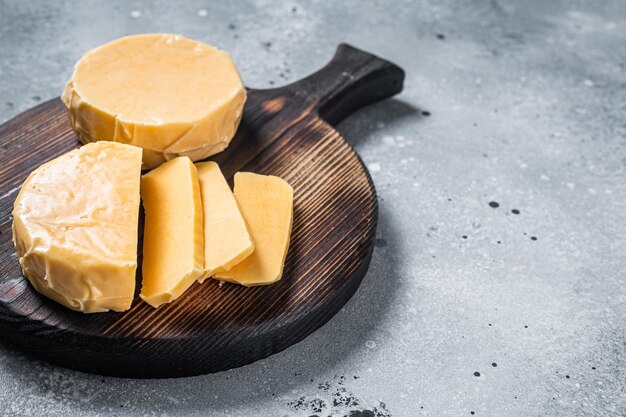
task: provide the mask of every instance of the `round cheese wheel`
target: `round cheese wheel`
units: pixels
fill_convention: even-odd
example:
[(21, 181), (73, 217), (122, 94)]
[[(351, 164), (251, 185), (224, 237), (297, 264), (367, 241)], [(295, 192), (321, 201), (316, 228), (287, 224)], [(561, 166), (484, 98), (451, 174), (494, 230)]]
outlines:
[(91, 50), (79, 60), (62, 96), (63, 101), (67, 107), (71, 124), (83, 143), (105, 140), (135, 145), (144, 148), (144, 169), (150, 169), (178, 156), (187, 156), (196, 161), (220, 152), (228, 146), (238, 127), (246, 97), (246, 92), (236, 67), (227, 53), (208, 45), (173, 34), (146, 34), (125, 37)]

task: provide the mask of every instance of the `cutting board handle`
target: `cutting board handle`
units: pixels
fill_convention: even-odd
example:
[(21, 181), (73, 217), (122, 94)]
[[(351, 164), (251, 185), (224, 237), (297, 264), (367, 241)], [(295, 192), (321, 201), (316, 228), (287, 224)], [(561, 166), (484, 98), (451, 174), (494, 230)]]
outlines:
[(332, 124), (336, 124), (355, 111), (369, 104), (394, 95), (402, 90), (405, 73), (400, 67), (390, 62), (346, 44), (340, 44), (332, 60), (323, 68), (311, 75), (297, 82), (285, 87), (295, 94), (302, 97), (317, 110), (320, 116)]

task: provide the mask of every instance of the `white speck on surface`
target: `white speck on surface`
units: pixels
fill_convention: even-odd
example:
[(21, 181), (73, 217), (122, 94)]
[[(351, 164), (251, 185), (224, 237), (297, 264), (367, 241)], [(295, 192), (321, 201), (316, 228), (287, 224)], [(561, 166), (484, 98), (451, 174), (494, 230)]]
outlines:
[(394, 146), (396, 143), (394, 136), (386, 135), (383, 138), (383, 143), (389, 146)]
[(197, 11), (197, 15), (200, 17), (204, 17), (208, 16), (208, 11), (205, 9), (201, 9)]
[(593, 81), (589, 79), (585, 79), (584, 81), (584, 85), (588, 87), (593, 87), (595, 85)]
[(130, 16), (135, 19), (140, 18), (142, 14), (141, 11), (137, 10), (133, 10), (130, 12)]
[(588, 193), (593, 195), (597, 194), (597, 192), (594, 188), (590, 188), (586, 191), (588, 191)]
[(20, 190), (21, 186), (22, 185), (18, 186), (17, 186), (8, 191), (1, 196), (0, 197), (0, 201), (6, 198)]
[(549, 181), (550, 178), (546, 175), (544, 174), (543, 173), (540, 177), (541, 180), (545, 181)]
[(365, 343), (366, 347), (370, 349), (376, 349), (377, 345), (376, 344), (373, 340), (367, 340)]
[(571, 182), (567, 182), (569, 183), (566, 183), (567, 188), (569, 188), (571, 190), (575, 189), (575, 184)]
[(368, 169), (372, 172), (377, 172), (381, 171), (382, 167), (380, 163), (374, 162), (375, 163), (368, 164)]

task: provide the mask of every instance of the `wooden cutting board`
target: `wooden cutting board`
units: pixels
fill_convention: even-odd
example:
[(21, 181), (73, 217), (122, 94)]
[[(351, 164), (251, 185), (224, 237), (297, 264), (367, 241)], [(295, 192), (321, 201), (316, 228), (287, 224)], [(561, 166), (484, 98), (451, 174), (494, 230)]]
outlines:
[[(239, 132), (227, 150), (211, 159), (218, 162), (227, 178), (241, 170), (281, 176), (295, 188), (293, 233), (282, 280), (270, 286), (249, 288), (210, 280), (194, 285), (175, 302), (155, 309), (136, 297), (131, 309), (123, 313), (104, 313), (87, 315), (69, 310), (39, 295), (22, 275), (11, 238), (12, 206), (21, 185), (29, 173), (43, 163), (80, 145), (71, 129), (64, 107), (59, 99), (53, 99), (25, 112), (0, 126), (0, 339), (32, 355), (66, 367), (99, 374), (130, 377), (166, 377), (187, 376), (220, 371), (250, 363), (280, 351), (298, 342), (329, 320), (354, 294), (367, 270), (372, 252), (377, 220), (377, 198), (370, 176), (357, 154), (332, 126), (360, 107), (401, 92), (404, 76), (403, 70), (391, 63), (347, 45), (340, 45), (330, 63), (309, 77), (284, 87), (264, 90), (250, 90)], [(137, 293), (142, 284), (138, 270)]]

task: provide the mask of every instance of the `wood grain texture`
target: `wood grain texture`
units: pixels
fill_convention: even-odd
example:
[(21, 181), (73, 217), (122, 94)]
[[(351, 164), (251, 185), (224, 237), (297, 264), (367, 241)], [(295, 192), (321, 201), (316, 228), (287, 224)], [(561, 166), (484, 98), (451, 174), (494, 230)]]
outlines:
[(22, 275), (11, 239), (12, 206), (23, 180), (40, 164), (79, 146), (78, 139), (71, 130), (64, 107), (57, 98), (23, 113), (0, 127), (0, 339), (29, 353), (63, 366), (99, 374), (132, 377), (173, 377), (215, 372), (244, 365), (278, 352), (301, 340), (329, 320), (353, 295), (365, 274), (372, 254), (377, 218), (377, 199), (370, 176), (356, 153), (329, 123), (336, 123), (360, 107), (397, 93), (402, 89), (404, 72), (395, 65), (346, 45), (341, 45), (332, 61), (317, 73), (288, 86), (266, 90), (250, 90), (240, 130), (227, 150), (211, 159), (218, 162), (229, 181), (235, 172), (243, 170), (280, 176), (288, 181), (295, 189), (294, 219), (291, 243), (282, 280), (270, 286), (249, 288), (210, 280), (193, 285), (179, 300), (155, 310), (137, 297), (131, 309), (123, 313), (82, 314), (70, 310), (39, 295)]

